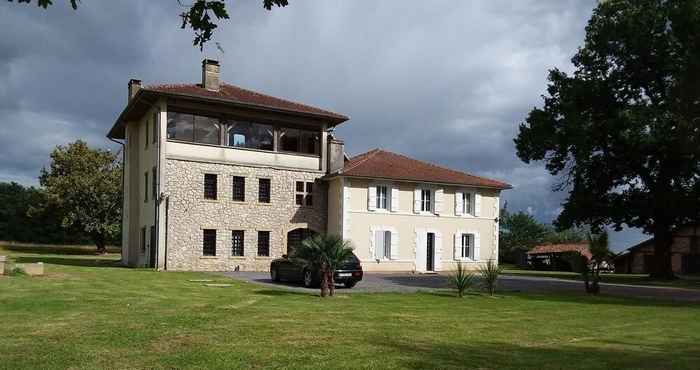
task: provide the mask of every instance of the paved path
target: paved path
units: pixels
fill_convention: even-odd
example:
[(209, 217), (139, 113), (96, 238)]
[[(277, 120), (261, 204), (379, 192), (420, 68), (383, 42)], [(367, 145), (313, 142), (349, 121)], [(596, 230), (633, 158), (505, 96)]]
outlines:
[[(381, 292), (405, 292), (430, 291), (447, 287), (447, 279), (445, 275), (431, 274), (391, 273), (365, 273), (363, 280), (350, 290), (339, 286), (336, 291), (340, 293)], [(535, 277), (513, 276), (504, 275), (499, 282), (499, 289), (504, 291), (532, 293), (553, 293), (584, 294), (583, 282), (570, 280), (542, 277)], [(630, 285), (601, 283), (601, 293), (605, 295), (624, 297), (645, 298), (692, 302), (700, 302), (700, 290), (696, 290), (680, 288)], [(272, 282), (267, 272), (227, 272), (223, 275), (236, 279), (260, 284), (297, 291), (315, 293), (318, 289), (309, 289), (297, 284), (277, 283)]]

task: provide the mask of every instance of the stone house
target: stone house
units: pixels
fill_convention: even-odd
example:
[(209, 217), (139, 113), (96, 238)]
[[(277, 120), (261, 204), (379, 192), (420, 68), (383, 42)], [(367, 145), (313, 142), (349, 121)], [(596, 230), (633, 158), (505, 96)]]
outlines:
[(128, 103), (106, 136), (124, 146), (124, 186), (122, 260), (127, 266), (148, 266), (163, 270), (200, 270), (209, 271), (248, 270), (267, 271), (271, 260), (288, 253), (304, 238), (314, 233), (334, 233), (352, 241), (366, 270), (440, 271), (452, 269), (459, 260), (473, 267), (490, 259), (497, 260), (499, 192), (511, 188), (508, 184), (441, 167), (379, 149), (351, 158), (346, 157), (343, 142), (333, 137), (332, 129), (348, 120), (344, 115), (243, 89), (220, 81), (218, 61), (203, 60), (201, 83), (142, 86), (139, 80), (130, 80)]

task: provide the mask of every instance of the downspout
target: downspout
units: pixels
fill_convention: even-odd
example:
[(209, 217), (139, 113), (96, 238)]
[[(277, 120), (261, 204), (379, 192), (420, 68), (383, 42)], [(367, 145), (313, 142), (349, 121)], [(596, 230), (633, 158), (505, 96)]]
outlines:
[[(111, 141), (121, 145), (122, 149), (122, 168), (121, 185), (122, 197), (123, 197), (121, 206), (122, 210), (122, 226), (121, 224), (122, 234), (123, 234), (124, 230), (123, 231), (124, 225), (124, 202), (127, 201), (124, 197), (125, 173), (125, 162), (126, 152), (125, 154), (126, 147), (125, 143), (119, 141), (113, 138), (108, 136), (107, 138)], [(123, 255), (122, 258), (122, 264), (128, 265), (128, 261), (123, 261)], [(123, 235), (122, 236), (122, 242), (123, 240)]]

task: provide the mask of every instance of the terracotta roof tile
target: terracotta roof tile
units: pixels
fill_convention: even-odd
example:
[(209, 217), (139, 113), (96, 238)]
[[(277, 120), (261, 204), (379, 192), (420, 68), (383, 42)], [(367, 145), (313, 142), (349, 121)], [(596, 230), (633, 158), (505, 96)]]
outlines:
[(380, 149), (375, 149), (351, 158), (339, 173), (341, 175), (374, 178), (380, 178), (422, 182), (445, 183), (450, 184), (496, 188), (501, 189), (508, 189), (512, 186), (503, 182), (473, 175), (410, 158), (409, 157)]
[(218, 91), (209, 90), (202, 88), (200, 84), (168, 84), (152, 85), (144, 87), (145, 90), (157, 92), (189, 95), (208, 98), (214, 98), (237, 103), (253, 105), (289, 111), (319, 115), (328, 117), (340, 122), (348, 120), (346, 116), (318, 108), (296, 102), (279, 98), (245, 89), (232, 85), (223, 83)]
[(555, 253), (574, 252), (578, 252), (580, 253), (589, 259), (592, 258), (591, 252), (589, 250), (587, 243), (570, 243), (568, 244), (552, 244), (538, 245), (532, 248), (527, 254), (542, 254)]

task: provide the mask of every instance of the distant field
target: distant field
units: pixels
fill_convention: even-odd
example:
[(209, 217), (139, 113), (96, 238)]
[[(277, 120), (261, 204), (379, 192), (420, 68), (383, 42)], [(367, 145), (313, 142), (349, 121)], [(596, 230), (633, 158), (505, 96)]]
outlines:
[[(391, 369), (465, 368), (486, 369), (697, 369), (700, 362), (700, 309), (698, 305), (584, 296), (507, 294), (492, 298), (477, 294), (459, 300), (450, 292), (406, 294), (346, 294), (324, 300), (314, 295), (281, 290), (235, 281), (215, 274), (153, 271), (118, 267), (118, 254), (98, 256), (77, 254), (73, 249), (54, 251), (18, 250), (14, 247), (0, 251), (21, 262), (46, 262), (46, 277), (0, 277), (0, 321), (4, 335), (0, 335), (0, 369), (53, 369), (148, 368), (161, 369), (258, 368), (323, 369), (364, 368)], [(194, 279), (209, 279), (232, 287), (207, 287)]]

